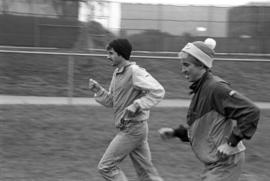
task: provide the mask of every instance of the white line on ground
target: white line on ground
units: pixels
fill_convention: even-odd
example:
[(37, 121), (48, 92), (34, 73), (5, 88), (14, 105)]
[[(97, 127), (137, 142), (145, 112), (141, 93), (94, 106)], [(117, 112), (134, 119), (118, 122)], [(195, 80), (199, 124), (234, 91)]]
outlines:
[[(76, 97), (71, 98), (67, 97), (50, 97), (30, 96), (22, 96), (4, 95), (0, 95), (0, 105), (18, 105), (22, 104), (45, 105), (85, 105), (96, 106), (100, 106), (93, 98), (81, 97), (80, 98)], [(156, 106), (159, 107), (173, 108), (182, 107), (188, 107), (190, 103), (190, 100), (186, 99), (164, 99)], [(261, 109), (270, 109), (270, 102), (255, 102), (256, 105)]]

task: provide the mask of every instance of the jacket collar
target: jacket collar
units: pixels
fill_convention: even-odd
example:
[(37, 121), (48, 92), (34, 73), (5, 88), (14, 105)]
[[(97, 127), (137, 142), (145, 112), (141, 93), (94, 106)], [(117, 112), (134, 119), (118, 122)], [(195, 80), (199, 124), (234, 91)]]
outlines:
[(119, 74), (124, 73), (124, 72), (128, 66), (129, 67), (131, 65), (136, 65), (136, 63), (134, 62), (129, 62), (123, 66), (116, 69), (116, 74)]
[(208, 70), (209, 71), (206, 71), (200, 79), (191, 84), (189, 88), (191, 89), (190, 95), (191, 94), (195, 94), (199, 89), (205, 81), (206, 80), (213, 74)]

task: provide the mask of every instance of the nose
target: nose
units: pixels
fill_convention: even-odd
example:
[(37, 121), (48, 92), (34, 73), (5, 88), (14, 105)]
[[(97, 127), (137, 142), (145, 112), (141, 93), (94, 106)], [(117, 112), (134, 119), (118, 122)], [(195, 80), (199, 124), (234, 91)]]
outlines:
[(185, 66), (181, 66), (181, 69), (182, 73), (185, 73), (187, 70)]
[(108, 54), (107, 59), (108, 61), (112, 61), (110, 54), (109, 56)]

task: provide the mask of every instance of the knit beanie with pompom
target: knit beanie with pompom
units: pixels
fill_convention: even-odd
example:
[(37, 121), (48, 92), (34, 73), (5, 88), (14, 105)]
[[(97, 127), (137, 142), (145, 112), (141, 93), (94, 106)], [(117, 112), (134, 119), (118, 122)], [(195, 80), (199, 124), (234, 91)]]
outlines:
[(184, 52), (191, 55), (197, 59), (205, 65), (206, 67), (211, 68), (213, 63), (213, 59), (215, 52), (214, 50), (216, 46), (216, 42), (215, 40), (211, 38), (207, 38), (204, 42), (202, 41), (196, 41), (191, 43), (187, 43), (185, 47), (183, 48), (179, 54), (180, 59), (182, 55), (181, 52)]

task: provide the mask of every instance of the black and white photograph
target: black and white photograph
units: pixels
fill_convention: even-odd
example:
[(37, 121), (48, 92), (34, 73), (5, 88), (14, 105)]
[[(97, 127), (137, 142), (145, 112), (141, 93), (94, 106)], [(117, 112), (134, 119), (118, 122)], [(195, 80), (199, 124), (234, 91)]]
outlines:
[(0, 0), (0, 181), (270, 181), (270, 175), (270, 76), (270, 0), (210, 0), (206, 1), (200, 0)]

